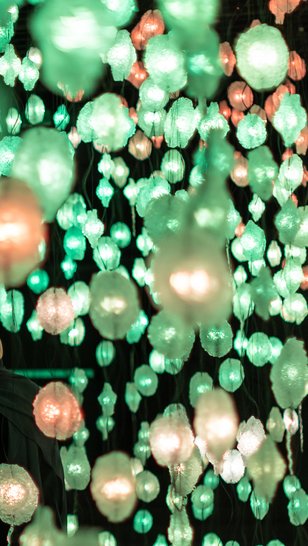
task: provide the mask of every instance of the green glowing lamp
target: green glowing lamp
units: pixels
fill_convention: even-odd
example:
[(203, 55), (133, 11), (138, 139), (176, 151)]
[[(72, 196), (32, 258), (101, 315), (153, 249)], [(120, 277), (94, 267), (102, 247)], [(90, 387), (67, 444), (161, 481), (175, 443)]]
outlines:
[(26, 104), (25, 111), (25, 115), (27, 120), (33, 125), (39, 124), (43, 121), (45, 113), (45, 106), (43, 100), (39, 96), (35, 94), (31, 94), (28, 99)]
[(31, 60), (27, 54), (23, 59), (21, 64), (20, 71), (18, 77), (22, 83), (24, 87), (25, 91), (32, 91), (36, 83), (39, 78), (39, 71), (36, 63)]
[(22, 142), (22, 138), (15, 136), (4, 136), (0, 141), (0, 175), (10, 176), (10, 174), (16, 153)]
[(48, 288), (49, 284), (49, 277), (48, 273), (44, 270), (39, 269), (34, 271), (28, 276), (27, 280), (27, 284), (30, 289), (36, 294), (40, 294), (46, 290)]
[(164, 130), (165, 140), (169, 147), (173, 148), (178, 147), (185, 148), (188, 144), (196, 129), (199, 113), (194, 109), (192, 101), (184, 96), (175, 101), (169, 110), (165, 121)]
[(115, 358), (116, 352), (113, 342), (112, 342), (108, 340), (103, 340), (97, 345), (96, 350), (96, 358), (98, 365), (102, 367), (109, 366)]
[(131, 232), (129, 228), (126, 223), (120, 222), (116, 222), (111, 226), (110, 231), (110, 235), (111, 239), (115, 242), (120, 249), (125, 248), (130, 245), (131, 239)]
[(244, 118), (240, 120), (237, 126), (236, 134), (239, 142), (243, 148), (247, 149), (251, 149), (256, 148), (262, 145), (265, 141), (267, 137), (267, 134), (265, 122), (258, 115), (254, 114), (247, 114)]
[(223, 546), (223, 544), (221, 540), (216, 533), (207, 533), (203, 538), (202, 542), (202, 546)]
[(13, 333), (17, 333), (20, 329), (24, 316), (24, 297), (22, 293), (18, 290), (10, 290), (7, 291), (5, 300), (2, 304), (0, 310), (0, 319), (4, 328)]
[(134, 517), (133, 524), (134, 531), (140, 534), (147, 534), (151, 529), (153, 525), (153, 517), (149, 511), (144, 509), (137, 511)]
[(200, 327), (200, 336), (201, 344), (204, 350), (209, 354), (216, 357), (221, 357), (227, 354), (231, 350), (232, 346), (233, 334), (232, 329), (230, 325), (226, 320), (221, 325), (214, 327)]
[(272, 122), (275, 129), (279, 132), (282, 137), (286, 147), (292, 146), (299, 136), (301, 131), (305, 126), (307, 122), (307, 114), (305, 109), (301, 105), (300, 95), (296, 94), (285, 93), (283, 96), (278, 109), (274, 115)]
[(288, 504), (288, 513), (290, 521), (293, 525), (297, 526), (305, 524), (308, 518), (308, 497), (303, 489), (298, 489), (292, 496)]
[(262, 199), (266, 201), (272, 196), (273, 190), (273, 185), (276, 180), (278, 173), (278, 168), (276, 163), (273, 158), (272, 153), (267, 146), (261, 146), (253, 150), (248, 153), (248, 176), (249, 184), (253, 192), (257, 194)]
[(247, 356), (251, 363), (258, 367), (262, 367), (268, 362), (271, 355), (271, 345), (268, 337), (265, 333), (261, 332), (254, 332), (250, 337), (248, 341), (247, 350)]
[(280, 31), (276, 28), (265, 24), (259, 24), (252, 27), (240, 35), (235, 47), (235, 51), (238, 71), (243, 78), (252, 88), (258, 91), (269, 90), (277, 86), (285, 79), (288, 68), (289, 50)]
[(12, 175), (18, 179), (23, 180), (33, 191), (37, 197), (44, 212), (45, 219), (49, 222), (53, 220), (58, 209), (67, 198), (72, 188), (74, 180), (74, 165), (73, 150), (66, 133), (58, 131), (54, 129), (43, 127), (31, 129), (24, 134), (22, 142), (16, 154), (12, 170)]
[(82, 232), (79, 228), (75, 227), (70, 227), (66, 232), (64, 237), (63, 246), (67, 256), (74, 260), (81, 261), (84, 259), (86, 247), (86, 240)]
[(167, 91), (163, 89), (155, 83), (151, 77), (149, 77), (141, 84), (139, 91), (139, 96), (142, 106), (145, 110), (154, 111), (152, 112), (158, 111), (164, 108), (169, 100), (169, 95)]
[(116, 38), (112, 46), (109, 50), (106, 56), (106, 59), (111, 68), (113, 79), (116, 81), (122, 81), (128, 77), (131, 71), (132, 66), (137, 59), (136, 52), (131, 40), (129, 32), (126, 30), (122, 30), (117, 33)]
[(141, 395), (146, 397), (153, 396), (157, 390), (158, 384), (158, 379), (156, 374), (149, 365), (145, 365), (140, 366), (135, 370), (134, 377), (134, 382), (137, 388)]
[(181, 317), (177, 315), (168, 313), (165, 311), (161, 311), (152, 318), (148, 331), (148, 337), (154, 349), (171, 359), (178, 358), (188, 357), (193, 345), (195, 337), (193, 329), (185, 323)]
[(161, 88), (169, 92), (174, 92), (179, 90), (185, 86), (187, 79), (186, 71), (184, 66), (185, 62), (184, 52), (179, 48), (173, 34), (170, 33), (166, 35), (158, 35), (151, 38), (148, 42), (144, 58), (145, 66), (152, 80)]
[(99, 183), (96, 189), (96, 194), (105, 208), (108, 208), (110, 201), (112, 198), (114, 193), (114, 189), (112, 185), (110, 183), (107, 178), (102, 178), (99, 182)]
[(244, 369), (239, 359), (228, 358), (222, 362), (219, 368), (219, 383), (221, 387), (225, 390), (229, 392), (234, 392), (240, 387), (243, 382), (245, 376)]
[(248, 499), (252, 489), (251, 485), (247, 477), (248, 476), (244, 476), (238, 483), (236, 487), (237, 494), (240, 501), (243, 502), (247, 502)]
[(164, 154), (161, 164), (161, 169), (167, 179), (171, 184), (175, 184), (183, 179), (185, 170), (185, 164), (182, 154), (177, 150), (169, 150)]
[(278, 405), (282, 408), (296, 408), (301, 402), (305, 395), (305, 383), (308, 377), (307, 364), (307, 357), (303, 346), (303, 342), (293, 338), (289, 338), (285, 344), (279, 356), (272, 366), (270, 376), (272, 384), (272, 389)]

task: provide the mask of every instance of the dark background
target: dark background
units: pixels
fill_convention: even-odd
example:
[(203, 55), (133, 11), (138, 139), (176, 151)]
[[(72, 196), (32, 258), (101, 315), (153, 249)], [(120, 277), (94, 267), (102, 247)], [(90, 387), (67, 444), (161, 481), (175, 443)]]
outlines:
[[(81, 367), (95, 369), (95, 380), (90, 380), (85, 396), (86, 425), (92, 434), (86, 446), (91, 465), (97, 456), (114, 449), (122, 449), (132, 454), (141, 421), (151, 421), (168, 403), (183, 402), (191, 418), (193, 413), (188, 400), (188, 386), (191, 376), (197, 371), (207, 371), (218, 386), (218, 370), (221, 359), (212, 358), (204, 352), (197, 338), (190, 357), (179, 374), (174, 377), (166, 373), (159, 376), (159, 386), (154, 398), (143, 398), (136, 416), (129, 412), (124, 400), (125, 383), (133, 380), (134, 368), (147, 362), (151, 347), (145, 334), (138, 344), (130, 345), (123, 341), (115, 341), (116, 358), (108, 368), (98, 368), (94, 352), (101, 338), (87, 317), (83, 317), (86, 325), (86, 335), (82, 346), (74, 348), (61, 344), (59, 338), (44, 333), (41, 341), (33, 342), (25, 324), (36, 304), (37, 297), (26, 287), (21, 289), (25, 297), (25, 318), (20, 332), (12, 335), (1, 327), (0, 334), (4, 344), (6, 365), (12, 369), (63, 368)], [(196, 521), (188, 509), (195, 532), (194, 544), (199, 545), (205, 533), (216, 532), (223, 541), (236, 540), (243, 546), (254, 546), (278, 538), (287, 546), (308, 545), (308, 538), (302, 527), (296, 528), (290, 524), (287, 511), (287, 500), (280, 484), (275, 498), (266, 517), (261, 521), (254, 519), (249, 504), (238, 501), (236, 486), (221, 481), (215, 492), (215, 511), (205, 522)], [(132, 520), (116, 526), (110, 524), (97, 511), (88, 492), (79, 493), (77, 498), (78, 514), (82, 524), (95, 525), (112, 531), (118, 540), (119, 546), (141, 544), (152, 545), (158, 533), (166, 534), (170, 515), (165, 503), (165, 498), (169, 481), (168, 471), (157, 466), (150, 457), (145, 467), (158, 475), (161, 485), (161, 492), (158, 498), (148, 506), (140, 501), (138, 507), (149, 509), (154, 519), (153, 529), (146, 535), (137, 535), (132, 529)], [(109, 234), (110, 226), (116, 221), (122, 221), (132, 226), (131, 210), (126, 199), (117, 187), (108, 209), (104, 209), (94, 194), (99, 178), (97, 166), (100, 156), (91, 146), (81, 143), (77, 150), (77, 173), (75, 190), (86, 195), (88, 207), (96, 208), (105, 225), (105, 235)], [(234, 395), (241, 421), (253, 415), (265, 423), (272, 406), (276, 404), (272, 394), (269, 376), (270, 364), (257, 369), (244, 356), (245, 381)], [(274, 16), (269, 12), (266, 1), (235, 2), (231, 0), (222, 0), (221, 14), (216, 26), (222, 42), (229, 41), (232, 45), (238, 34), (257, 18), (263, 23), (274, 24)], [(97, 269), (88, 247), (85, 260), (78, 263), (78, 269), (72, 281), (65, 280), (59, 265), (64, 256), (62, 244), (64, 233), (55, 222), (51, 227), (49, 258), (44, 266), (50, 277), (50, 285), (68, 287), (77, 280), (88, 282)], [(307, 2), (303, 2), (297, 11), (286, 17), (284, 26), (280, 28), (291, 50), (295, 50), (307, 61), (307, 37), (308, 9)], [(97, 397), (102, 390), (104, 381), (109, 381), (118, 396), (115, 415), (116, 426), (106, 442), (102, 441), (101, 434), (96, 430), (95, 422), (100, 413)], [(304, 327), (286, 323), (277, 316), (266, 322), (254, 315), (244, 323), (247, 337), (257, 330), (279, 337), (283, 342), (289, 337), (304, 339)], [(33, 92), (44, 100), (46, 109), (44, 125), (53, 127), (52, 116), (59, 104), (66, 104), (71, 120), (67, 130), (76, 124), (76, 118), (83, 103), (73, 104), (58, 96), (53, 95), (38, 82)], [(164, 143), (159, 151), (153, 147), (151, 157), (143, 162), (135, 161), (126, 149), (112, 155), (123, 157), (130, 169), (130, 176), (136, 180), (159, 168), (166, 147)], [(139, 92), (127, 81), (115, 85), (108, 68), (97, 89), (96, 96), (109, 90), (123, 95), (131, 106), (136, 106)], [(27, 28), (27, 20), (33, 8), (28, 5), (21, 10), (12, 42), (21, 58), (32, 44)], [(247, 206), (253, 196), (249, 188), (238, 188), (229, 180), (228, 185), (236, 207), (242, 215), (245, 224), (249, 218)], [(280, 209), (273, 197), (268, 204), (260, 222), (266, 233), (268, 243), (277, 236), (273, 224), (273, 215)], [(303, 488), (307, 489), (307, 478), (304, 471), (304, 455), (300, 451), (298, 433), (292, 440), (295, 473), (301, 479)], [(284, 148), (278, 135), (268, 122), (268, 143), (278, 163)], [(134, 259), (140, 255), (133, 238), (130, 246), (122, 252), (122, 263), (130, 272)], [(14, 102), (23, 116), (28, 95), (18, 81), (15, 90)], [(186, 174), (182, 187), (187, 188), (192, 152), (197, 148), (196, 137), (182, 153), (186, 162)], [(226, 98), (226, 89), (231, 82), (240, 78), (235, 71), (231, 78), (222, 78), (215, 102)], [(154, 311), (144, 291), (139, 288), (139, 296), (144, 310), (150, 319)], [(307, 107), (307, 80), (296, 82), (296, 92), (301, 95), (303, 106)], [(155, 8), (154, 2), (139, 1), (139, 13), (131, 23), (131, 29), (146, 10)], [(301, 186), (296, 192), (300, 205), (307, 204), (307, 190)], [(254, 103), (263, 106), (268, 93), (256, 94)], [(242, 150), (231, 129), (228, 138), (237, 150)], [(234, 317), (231, 321), (234, 335), (239, 328), (239, 322)], [(71, 510), (77, 504), (70, 493)], [(228, 356), (238, 358), (237, 354), (233, 349)], [(137, 235), (142, 223), (137, 221)], [(281, 444), (281, 451), (285, 455), (285, 447)], [(24, 118), (23, 130), (28, 126)], [(43, 385), (46, 380), (36, 380)]]

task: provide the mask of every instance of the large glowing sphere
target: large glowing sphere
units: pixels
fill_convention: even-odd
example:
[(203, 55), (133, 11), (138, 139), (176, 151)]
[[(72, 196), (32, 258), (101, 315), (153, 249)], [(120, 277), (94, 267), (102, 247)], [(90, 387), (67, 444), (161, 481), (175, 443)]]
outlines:
[(278, 482), (283, 479), (286, 469), (286, 464), (276, 445), (269, 435), (261, 444), (256, 452), (247, 459), (247, 468), (249, 477), (254, 481), (254, 490), (256, 495), (264, 498), (267, 502), (271, 502), (276, 490)]
[(226, 259), (215, 238), (201, 231), (187, 228), (174, 234), (168, 234), (162, 239), (157, 252), (153, 261), (154, 286), (159, 295), (160, 300), (166, 311), (179, 315), (192, 325), (199, 322), (205, 325), (219, 324), (228, 317), (231, 311), (232, 290), (231, 281)]
[(155, 36), (150, 39), (146, 49), (144, 62), (147, 70), (154, 83), (158, 85), (162, 89), (168, 92), (173, 92), (177, 91), (185, 86), (187, 79), (186, 71), (184, 66), (185, 62), (185, 57), (183, 52), (178, 46), (173, 35), (170, 33), (166, 35), (159, 35)]
[(30, 21), (30, 29), (42, 52), (44, 61), (42, 66), (41, 77), (45, 85), (55, 93), (60, 93), (62, 89), (74, 96), (81, 90), (89, 94), (94, 91), (95, 86), (102, 74), (103, 67), (100, 55), (106, 53), (113, 43), (117, 32), (116, 26), (116, 18), (100, 0), (68, 0), (64, 2), (60, 0), (54, 0), (50, 2), (40, 3), (40, 7), (35, 11)]
[(289, 52), (286, 44), (280, 31), (274, 27), (265, 24), (261, 24), (251, 28), (247, 31), (241, 34), (236, 44), (235, 49), (237, 61), (237, 69), (240, 74), (252, 88), (258, 91), (271, 89), (278, 86), (286, 77), (288, 69)]
[(187, 460), (190, 456), (194, 447), (192, 430), (186, 418), (180, 414), (176, 413), (174, 414), (161, 416), (155, 419), (151, 425), (150, 430), (150, 444), (152, 453), (158, 464), (162, 466), (168, 466), (182, 463)]
[(138, 498), (144, 502), (148, 503), (153, 501), (158, 495), (160, 491), (160, 486), (158, 478), (151, 472), (147, 470), (138, 473), (136, 477), (136, 493)]
[(108, 520), (115, 523), (123, 521), (130, 516), (134, 508), (136, 501), (136, 488), (135, 479), (132, 470), (132, 465), (128, 456), (124, 453), (117, 451), (113, 451), (97, 459), (92, 472), (92, 479), (90, 487), (92, 495), (100, 512), (107, 517)]
[(67, 329), (73, 321), (75, 316), (74, 309), (70, 296), (66, 293), (64, 289), (52, 287), (47, 290), (39, 297), (37, 305), (37, 314), (40, 325), (44, 328), (45, 331), (53, 335), (57, 335)]
[(77, 120), (77, 130), (81, 138), (85, 142), (93, 142), (99, 146), (104, 148), (110, 152), (118, 150), (126, 145), (128, 140), (135, 132), (135, 124), (129, 115), (129, 111), (127, 107), (123, 105), (120, 97), (112, 93), (104, 93), (90, 102), (86, 103), (80, 111)]
[(37, 426), (46, 436), (61, 440), (65, 440), (71, 437), (81, 426), (83, 416), (78, 401), (68, 387), (61, 382), (50, 382), (43, 389), (42, 387), (33, 402), (33, 412)]
[(207, 391), (199, 397), (197, 402), (194, 423), (196, 434), (204, 440), (206, 445), (206, 453), (210, 455), (215, 461), (219, 462), (226, 451), (232, 448), (235, 441), (238, 427), (238, 417), (232, 397), (222, 389), (215, 389), (212, 391)]
[(10, 179), (1, 179), (0, 184), (0, 282), (8, 286), (17, 286), (24, 282), (28, 274), (38, 265), (41, 260), (39, 250), (39, 246), (46, 238), (46, 227), (42, 221), (42, 214), (35, 196), (29, 188), (21, 182)]
[(258, 419), (252, 416), (246, 422), (244, 421), (240, 424), (237, 435), (237, 442), (238, 440), (237, 448), (244, 457), (248, 457), (257, 451), (261, 444), (265, 438), (265, 433), (262, 422)]
[(205, 3), (204, 0), (192, 0), (188, 1), (184, 0), (159, 0), (159, 5), (162, 11), (164, 18), (170, 28), (178, 28), (182, 31), (187, 32), (192, 34), (198, 30), (198, 28), (206, 28), (206, 25), (214, 23), (218, 14), (219, 8), (219, 0), (207, 0)]
[(44, 218), (49, 222), (53, 220), (59, 208), (67, 198), (72, 188), (74, 181), (74, 152), (66, 133), (51, 128), (41, 127), (31, 129), (24, 134), (22, 142), (17, 151), (12, 168), (12, 175), (18, 179), (24, 181), (34, 192), (44, 213)]
[(90, 284), (91, 302), (89, 314), (94, 326), (100, 333), (104, 337), (111, 339), (119, 339), (124, 337), (132, 324), (136, 321), (139, 311), (139, 307), (136, 288), (132, 282), (117, 271), (109, 272), (110, 271), (98, 273), (94, 276)]
[(38, 498), (39, 492), (31, 477), (26, 470), (18, 465), (2, 464), (0, 466), (0, 520), (10, 525), (20, 525), (29, 521), (38, 505)]

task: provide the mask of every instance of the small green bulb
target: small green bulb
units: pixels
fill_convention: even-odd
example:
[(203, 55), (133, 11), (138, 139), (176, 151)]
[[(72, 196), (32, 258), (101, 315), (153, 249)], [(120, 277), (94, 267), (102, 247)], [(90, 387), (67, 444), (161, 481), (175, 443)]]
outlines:
[(148, 510), (138, 510), (135, 515), (133, 522), (133, 527), (135, 531), (136, 532), (140, 534), (145, 534), (149, 532), (152, 527), (153, 523), (153, 518), (151, 514)]
[(40, 294), (45, 291), (48, 287), (49, 283), (49, 278), (48, 273), (44, 270), (36, 270), (31, 273), (30, 274), (27, 279), (27, 284), (30, 289), (36, 294)]
[(234, 392), (240, 387), (243, 382), (245, 376), (243, 367), (241, 363), (238, 359), (228, 358), (220, 365), (219, 372), (219, 380), (220, 386), (224, 389), (229, 392)]

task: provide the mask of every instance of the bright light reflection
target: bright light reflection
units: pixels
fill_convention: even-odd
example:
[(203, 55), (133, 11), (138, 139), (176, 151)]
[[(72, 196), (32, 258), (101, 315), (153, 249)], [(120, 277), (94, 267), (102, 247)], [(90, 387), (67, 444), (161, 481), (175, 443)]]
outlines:
[(210, 279), (206, 271), (202, 270), (196, 270), (192, 271), (179, 271), (171, 274), (169, 281), (171, 286), (179, 296), (185, 299), (191, 299), (197, 301), (199, 301), (203, 299), (209, 291), (211, 287)]
[(101, 493), (109, 500), (116, 500), (118, 501), (125, 500), (127, 496), (131, 494), (133, 490), (132, 485), (130, 481), (123, 477), (117, 477), (105, 483), (101, 489)]

